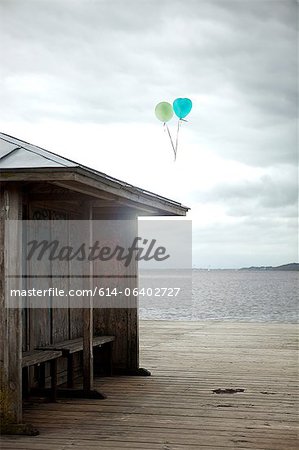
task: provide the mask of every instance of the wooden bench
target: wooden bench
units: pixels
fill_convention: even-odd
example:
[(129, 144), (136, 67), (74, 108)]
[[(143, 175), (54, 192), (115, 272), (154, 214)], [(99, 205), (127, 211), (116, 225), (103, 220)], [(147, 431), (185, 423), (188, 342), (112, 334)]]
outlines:
[(24, 352), (22, 354), (22, 369), (28, 369), (23, 371), (23, 384), (24, 394), (28, 396), (29, 387), (29, 383), (28, 368), (32, 366), (40, 366), (38, 381), (38, 385), (39, 389), (45, 389), (45, 365), (48, 361), (50, 363), (50, 367), (51, 385), (50, 394), (51, 400), (55, 402), (57, 397), (57, 359), (62, 356), (62, 351), (47, 350), (49, 351), (32, 350), (34, 351)]
[[(67, 340), (59, 343), (48, 345), (43, 347), (39, 347), (39, 351), (47, 351), (52, 350), (57, 351), (61, 351), (63, 356), (67, 357), (67, 388), (74, 388), (74, 361), (73, 357), (75, 353), (83, 351), (83, 338), (76, 338), (78, 339)], [(93, 339), (93, 348), (99, 348), (107, 344), (108, 353), (107, 358), (109, 362), (109, 375), (113, 374), (112, 373), (112, 350), (113, 342), (116, 338), (113, 336), (94, 336)]]

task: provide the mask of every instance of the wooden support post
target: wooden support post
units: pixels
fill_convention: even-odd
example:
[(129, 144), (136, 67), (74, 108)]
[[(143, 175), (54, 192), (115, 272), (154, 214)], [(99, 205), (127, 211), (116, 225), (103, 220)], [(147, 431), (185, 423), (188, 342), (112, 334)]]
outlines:
[[(82, 298), (84, 307), (83, 310), (83, 391), (91, 391), (93, 388), (93, 300), (92, 296)], [(93, 233), (92, 226), (93, 228), (92, 219), (92, 208), (89, 203), (85, 215), (84, 219), (88, 221), (88, 241), (91, 246), (92, 244)], [(92, 289), (93, 284), (92, 280), (92, 276), (93, 272), (92, 262), (86, 264), (89, 277), (87, 279), (87, 285), (86, 289)]]
[[(127, 366), (128, 370), (133, 372), (138, 371), (139, 367), (139, 333), (138, 310), (138, 298), (131, 295), (129, 299), (128, 309), (127, 313), (128, 317), (128, 361)], [(129, 269), (131, 275), (135, 277), (130, 280), (132, 293), (134, 288), (138, 288), (138, 262), (133, 260), (132, 261)], [(138, 236), (138, 221), (137, 217), (132, 217), (130, 222), (132, 227), (134, 227), (131, 232), (133, 237)]]
[(70, 388), (74, 388), (74, 355), (71, 353), (69, 353), (67, 357), (67, 387)]
[(108, 376), (112, 376), (113, 374), (113, 365), (112, 361), (113, 353), (113, 341), (107, 345), (107, 360), (106, 358), (107, 364), (107, 374)]
[(22, 329), (20, 299), (17, 295), (13, 297), (11, 295), (11, 290), (17, 290), (22, 288), (20, 274), (21, 276), (21, 264), (22, 258), (21, 253), (22, 231), (21, 213), (21, 191), (17, 184), (13, 183), (8, 183), (5, 185), (1, 182), (0, 191), (0, 346), (0, 359), (1, 397), (3, 398), (1, 415), (0, 419), (2, 432), (10, 432), (12, 427), (16, 429), (17, 425), (21, 423), (22, 419)]
[(51, 400), (54, 402), (56, 402), (57, 398), (57, 359), (54, 359), (50, 361), (50, 365), (51, 383)]
[(38, 385), (38, 386), (40, 389), (44, 389), (46, 384), (45, 382), (46, 374), (46, 370), (45, 363), (41, 363), (41, 364), (35, 367), (37, 375)]
[(29, 368), (27, 367), (25, 367), (22, 372), (22, 390), (23, 396), (24, 398), (28, 398), (29, 394)]

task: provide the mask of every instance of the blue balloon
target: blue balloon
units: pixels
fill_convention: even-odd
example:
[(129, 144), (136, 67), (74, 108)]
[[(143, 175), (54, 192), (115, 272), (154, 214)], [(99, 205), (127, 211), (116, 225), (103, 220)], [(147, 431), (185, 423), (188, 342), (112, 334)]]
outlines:
[(179, 119), (182, 119), (187, 116), (190, 112), (192, 108), (192, 102), (190, 99), (186, 98), (177, 98), (173, 103), (173, 109), (175, 113)]

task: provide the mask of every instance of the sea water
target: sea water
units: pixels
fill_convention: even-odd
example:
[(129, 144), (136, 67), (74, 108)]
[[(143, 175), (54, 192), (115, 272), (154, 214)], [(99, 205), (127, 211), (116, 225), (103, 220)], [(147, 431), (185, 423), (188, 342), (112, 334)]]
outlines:
[[(231, 270), (192, 270), (192, 274), (183, 289), (179, 298), (140, 297), (140, 319), (173, 320), (221, 320), (267, 322), (275, 322), (296, 323), (298, 319), (298, 298), (299, 272), (291, 271), (269, 271), (261, 270), (253, 271)], [(169, 278), (168, 283), (174, 286), (176, 278)]]

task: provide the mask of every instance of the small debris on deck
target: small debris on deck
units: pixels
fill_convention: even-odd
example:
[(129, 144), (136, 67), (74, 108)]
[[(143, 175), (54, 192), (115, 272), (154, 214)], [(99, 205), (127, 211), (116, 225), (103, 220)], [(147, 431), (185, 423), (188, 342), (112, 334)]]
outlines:
[(214, 390), (211, 392), (218, 394), (233, 394), (243, 392), (246, 390), (242, 388), (232, 389), (234, 388), (227, 388), (221, 389), (223, 388), (219, 388)]

